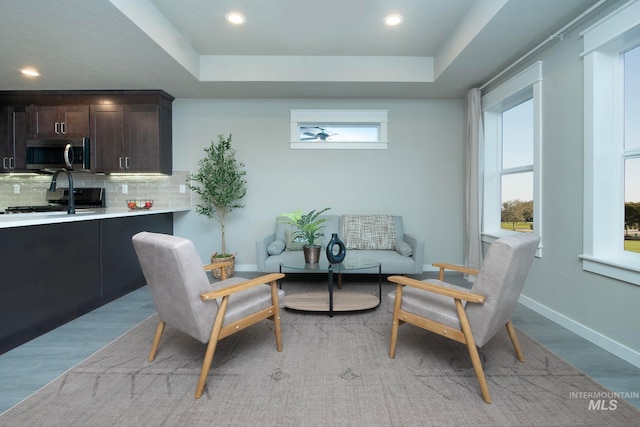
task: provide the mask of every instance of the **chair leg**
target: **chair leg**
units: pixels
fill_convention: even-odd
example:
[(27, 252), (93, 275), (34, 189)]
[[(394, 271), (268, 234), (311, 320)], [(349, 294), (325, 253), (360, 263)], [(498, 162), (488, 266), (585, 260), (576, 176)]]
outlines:
[(229, 295), (223, 297), (222, 301), (219, 307), (207, 347), (195, 395), (195, 399), (199, 399), (203, 393), (207, 378), (213, 358), (215, 352), (222, 327), (229, 299)]
[(274, 307), (274, 314), (273, 319), (276, 339), (277, 351), (280, 352), (282, 351), (282, 337), (281, 328), (280, 313), (277, 294), (277, 283), (275, 280), (271, 285), (272, 303)]
[(166, 323), (160, 320), (157, 326), (156, 332), (148, 358), (149, 363), (150, 362), (154, 360), (156, 355), (160, 340), (164, 330)]
[(488, 387), (478, 352), (467, 317), (461, 302), (459, 299), (455, 299), (456, 308), (458, 313), (462, 331), (464, 334), (470, 357), (481, 391), (483, 398), (486, 403), (491, 403), (491, 399)]
[(392, 325), (390, 345), (389, 358), (395, 358), (395, 353), (397, 341), (399, 327), (401, 322), (399, 318), (399, 312), (401, 307), (403, 286), (398, 283), (396, 290), (396, 295), (394, 305), (394, 309), (392, 321)]
[(516, 355), (517, 359), (521, 362), (525, 361), (517, 336), (515, 328), (510, 320), (506, 324), (506, 328), (513, 345)]

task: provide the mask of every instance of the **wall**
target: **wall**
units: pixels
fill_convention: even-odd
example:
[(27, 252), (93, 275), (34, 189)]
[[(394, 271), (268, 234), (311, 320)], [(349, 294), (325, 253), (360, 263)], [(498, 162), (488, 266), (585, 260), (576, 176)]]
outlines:
[(544, 50), (528, 59), (499, 81), (496, 85), (539, 59), (543, 61), (543, 133), (542, 176), (543, 256), (534, 262), (521, 301), (535, 310), (640, 367), (640, 318), (637, 314), (640, 297), (640, 287), (583, 271), (580, 257), (583, 240), (583, 125), (583, 64), (581, 59), (582, 41), (579, 32), (603, 16), (604, 11), (578, 27), (564, 34), (562, 40), (555, 41)]
[[(226, 232), (227, 252), (237, 253), (237, 270), (256, 270), (255, 239), (274, 231), (276, 217), (279, 213), (299, 209), (306, 211), (330, 207), (332, 214), (355, 213), (390, 213), (404, 216), (405, 230), (425, 240), (425, 264), (443, 260), (458, 262), (463, 261), (464, 189), (464, 105), (462, 100), (386, 101), (280, 100), (239, 100), (177, 99), (173, 104), (174, 167), (178, 169), (195, 170), (206, 146), (220, 134), (233, 134), (232, 146), (237, 150), (237, 159), (246, 165), (248, 187), (244, 209), (234, 211), (227, 217)], [(385, 150), (293, 150), (289, 148), (289, 110), (294, 108), (380, 108), (389, 110), (389, 148)], [(203, 260), (220, 249), (220, 229), (217, 222), (197, 215), (194, 211), (175, 219), (174, 233), (189, 238), (195, 242)], [(195, 195), (191, 204), (198, 203)]]

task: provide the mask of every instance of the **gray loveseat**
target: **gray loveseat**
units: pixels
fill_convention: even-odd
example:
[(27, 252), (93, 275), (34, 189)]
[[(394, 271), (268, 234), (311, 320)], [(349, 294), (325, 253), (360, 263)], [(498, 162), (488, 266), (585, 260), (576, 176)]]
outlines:
[[(405, 233), (402, 216), (380, 215), (323, 215), (319, 218), (326, 218), (323, 231), (321, 259), (326, 259), (326, 246), (331, 238), (332, 233), (336, 233), (347, 247), (346, 258), (363, 258), (374, 259), (380, 262), (383, 274), (419, 274), (423, 272), (424, 252), (424, 242), (418, 239), (414, 235)], [(281, 218), (277, 218), (274, 232), (256, 240), (257, 266), (259, 272), (279, 272), (280, 264), (289, 260), (303, 258), (302, 249), (302, 244), (292, 242), (291, 232), (295, 230), (294, 226), (278, 222)], [(353, 273), (362, 273), (363, 271), (357, 270)], [(366, 273), (377, 273), (377, 270)]]

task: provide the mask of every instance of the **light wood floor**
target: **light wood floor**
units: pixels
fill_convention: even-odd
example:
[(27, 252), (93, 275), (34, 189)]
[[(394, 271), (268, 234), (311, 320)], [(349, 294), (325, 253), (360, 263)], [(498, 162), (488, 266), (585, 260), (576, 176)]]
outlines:
[[(0, 356), (0, 413), (10, 408), (132, 328), (156, 312), (146, 287), (131, 293)], [(640, 369), (626, 362), (519, 304), (514, 315), (513, 322), (516, 327), (612, 391), (640, 393)], [(628, 401), (640, 410), (640, 398)], [(392, 285), (383, 282), (383, 287)]]

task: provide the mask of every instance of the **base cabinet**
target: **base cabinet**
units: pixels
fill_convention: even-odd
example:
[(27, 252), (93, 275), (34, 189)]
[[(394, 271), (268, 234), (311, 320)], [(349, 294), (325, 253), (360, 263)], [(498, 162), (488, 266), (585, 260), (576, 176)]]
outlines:
[(23, 227), (0, 229), (0, 258), (2, 263), (3, 279), (0, 283), (0, 354), (5, 352), (144, 285), (145, 281), (131, 242), (131, 237), (139, 231), (153, 231), (173, 234), (173, 215), (169, 213)]

